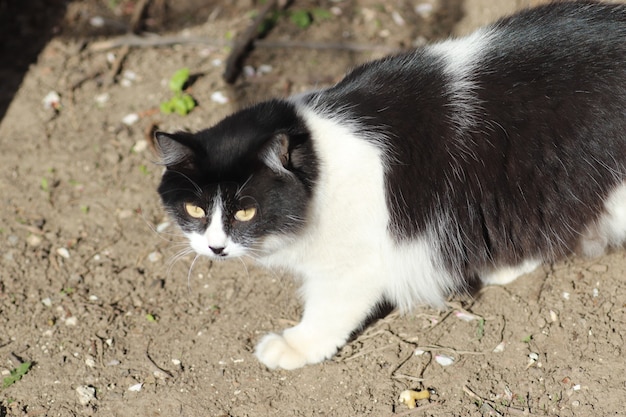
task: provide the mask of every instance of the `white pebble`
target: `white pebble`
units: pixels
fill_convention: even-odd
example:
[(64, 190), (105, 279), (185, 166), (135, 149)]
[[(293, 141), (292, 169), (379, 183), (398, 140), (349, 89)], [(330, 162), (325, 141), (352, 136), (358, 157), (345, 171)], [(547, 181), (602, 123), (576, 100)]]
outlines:
[(211, 100), (220, 104), (225, 104), (229, 102), (229, 100), (222, 92), (218, 91), (217, 91), (211, 94)]
[(96, 363), (94, 358), (90, 356), (89, 356), (85, 359), (85, 363), (88, 367), (93, 368), (96, 366)]
[(432, 13), (433, 9), (433, 5), (429, 3), (422, 3), (415, 6), (414, 9), (417, 14), (423, 17), (426, 17)]
[(60, 105), (60, 96), (57, 92), (53, 91), (50, 91), (43, 99), (42, 101), (44, 108), (49, 109), (59, 109)]
[(138, 384), (133, 385), (128, 388), (128, 390), (133, 392), (137, 392), (141, 391), (143, 385), (142, 383), (138, 383)]
[(532, 352), (528, 355), (531, 360), (536, 361), (539, 359), (539, 355), (537, 353), (533, 352)]
[(52, 305), (52, 300), (48, 297), (45, 298), (41, 300), (42, 304), (43, 304), (47, 307), (51, 307)]
[(550, 313), (550, 318), (552, 322), (556, 322), (558, 320), (558, 316), (557, 313), (552, 310), (550, 310), (549, 315)]
[(499, 343), (493, 350), (494, 353), (500, 353), (504, 351), (505, 350), (506, 342), (502, 341), (504, 342)]
[(267, 64), (263, 64), (258, 67), (257, 72), (261, 74), (265, 74), (269, 73), (273, 71), (273, 67), (272, 66)]
[(446, 355), (441, 354), (437, 354), (436, 356), (435, 354), (435, 361), (441, 365), (442, 366), (449, 366), (453, 364), (454, 362), (454, 358)]
[(103, 17), (101, 16), (95, 16), (89, 19), (90, 26), (97, 27), (99, 28), (104, 26), (105, 25), (105, 21)]
[(455, 311), (454, 314), (456, 317), (464, 321), (471, 322), (469, 321), (477, 320), (478, 318), (478, 316), (474, 315), (473, 314), (461, 311)]
[(64, 322), (66, 326), (76, 326), (78, 322), (77, 318), (76, 316), (72, 316), (68, 318)]
[(218, 67), (222, 65), (223, 62), (222, 59), (216, 58), (211, 61), (211, 62), (214, 67)]
[(140, 139), (142, 140), (138, 140), (134, 145), (132, 149), (135, 153), (139, 153), (142, 152), (148, 148), (148, 141), (144, 139)]
[(115, 366), (120, 365), (121, 362), (119, 360), (113, 359), (114, 360), (110, 360), (107, 364), (107, 366)]
[(98, 297), (95, 295), (90, 295), (89, 298), (89, 300), (93, 302), (98, 301)]
[(581, 389), (581, 385), (579, 384), (577, 384), (573, 386), (572, 389), (574, 391), (579, 391)]
[(157, 251), (153, 251), (155, 252), (151, 252), (148, 256), (148, 260), (151, 262), (157, 262), (161, 260), (162, 258), (162, 254)]
[(248, 78), (253, 77), (256, 75), (256, 71), (253, 66), (247, 65), (243, 67), (243, 72), (244, 76)]
[(70, 254), (67, 248), (58, 248), (56, 251), (57, 254), (62, 257), (66, 259), (68, 259), (70, 258)]
[(101, 107), (105, 105), (109, 100), (110, 98), (110, 94), (105, 92), (106, 93), (99, 94), (94, 97), (95, 102)]
[(95, 396), (96, 391), (95, 388), (89, 386), (81, 385), (75, 389), (78, 396), (78, 400), (81, 405), (86, 405), (90, 402), (96, 399)]
[(179, 366), (181, 363), (182, 362), (178, 359), (172, 359), (171, 361), (174, 365)]
[(137, 79), (137, 75), (134, 71), (130, 70), (125, 70), (123, 74), (123, 78), (131, 81), (135, 81)]
[(565, 291), (562, 293), (562, 297), (566, 300), (569, 300), (570, 298), (570, 293)]
[(402, 17), (398, 12), (394, 10), (391, 14), (392, 19), (396, 25), (400, 26), (404, 26), (405, 25), (405, 21)]
[(38, 246), (42, 241), (41, 237), (34, 235), (31, 234), (31, 236), (30, 234), (26, 240), (27, 242), (30, 246)]
[(599, 296), (599, 292), (598, 288), (593, 288), (592, 293), (594, 298)]
[(123, 117), (122, 122), (127, 125), (129, 126), (134, 124), (135, 123), (139, 120), (139, 118), (138, 114), (134, 113), (131, 113)]

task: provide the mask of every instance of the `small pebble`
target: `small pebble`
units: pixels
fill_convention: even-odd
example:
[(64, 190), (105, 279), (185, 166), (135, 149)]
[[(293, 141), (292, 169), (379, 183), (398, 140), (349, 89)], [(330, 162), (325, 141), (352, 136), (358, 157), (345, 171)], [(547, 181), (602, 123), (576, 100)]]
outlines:
[(41, 244), (42, 240), (39, 236), (31, 234), (31, 235), (28, 236), (26, 240), (29, 245), (32, 246), (37, 246)]
[(562, 297), (566, 300), (569, 300), (570, 298), (570, 293), (565, 291), (562, 293)]
[(103, 93), (95, 96), (94, 99), (97, 105), (101, 107), (105, 105), (109, 100), (110, 98), (110, 94), (108, 93)]
[(68, 259), (70, 258), (70, 254), (67, 248), (58, 248), (56, 251), (57, 254), (62, 257), (66, 259)]
[(81, 405), (86, 405), (90, 402), (96, 399), (95, 396), (96, 392), (95, 388), (88, 386), (82, 385), (75, 388), (78, 396), (78, 400)]
[(211, 94), (211, 100), (217, 103), (221, 104), (225, 104), (229, 102), (229, 99), (221, 92), (219, 91), (217, 91)]
[(133, 392), (137, 392), (141, 391), (143, 385), (142, 383), (138, 383), (138, 384), (133, 385), (128, 388), (128, 390)]
[(76, 326), (78, 322), (77, 317), (75, 316), (74, 316), (67, 318), (65, 321), (65, 325), (68, 326)]
[(93, 368), (96, 366), (96, 362), (95, 362), (94, 358), (89, 356), (85, 359), (85, 363), (88, 367)]
[(54, 91), (51, 91), (43, 98), (42, 103), (45, 109), (50, 109), (59, 110), (61, 106), (60, 101), (60, 97), (58, 93)]
[(493, 349), (494, 354), (495, 353), (500, 353), (504, 351), (506, 344), (504, 341), (500, 343)]
[(89, 19), (90, 26), (97, 27), (99, 28), (104, 26), (105, 25), (105, 21), (103, 17), (99, 16), (95, 16)]
[(161, 260), (162, 258), (162, 254), (157, 251), (153, 251), (155, 252), (151, 252), (148, 256), (148, 260), (151, 262), (157, 262)]
[(552, 322), (556, 322), (558, 320), (558, 316), (557, 313), (552, 310), (551, 309), (549, 313), (550, 315), (550, 319)]
[(45, 298), (41, 300), (42, 304), (43, 304), (47, 307), (51, 307), (52, 306), (52, 302), (50, 298), (48, 297)]
[(131, 113), (123, 117), (122, 121), (124, 124), (129, 126), (135, 124), (139, 119), (139, 118), (138, 114), (134, 113)]
[(136, 142), (132, 148), (133, 152), (138, 153), (145, 151), (148, 147), (148, 141), (144, 139), (141, 139)]
[(441, 365), (442, 366), (449, 366), (453, 364), (455, 359), (451, 357), (446, 355), (441, 354), (437, 354), (436, 356), (435, 354), (435, 361)]

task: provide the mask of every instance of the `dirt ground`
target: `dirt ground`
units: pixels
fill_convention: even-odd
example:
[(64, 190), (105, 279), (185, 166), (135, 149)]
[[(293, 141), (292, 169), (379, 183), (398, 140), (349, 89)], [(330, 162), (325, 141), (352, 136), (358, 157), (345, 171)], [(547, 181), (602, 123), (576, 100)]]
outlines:
[[(254, 345), (265, 332), (279, 330), (299, 320), (301, 309), (293, 279), (241, 262), (213, 263), (188, 256), (176, 257), (185, 244), (160, 207), (156, 189), (160, 173), (146, 135), (155, 125), (164, 130), (205, 128), (245, 104), (274, 96), (283, 96), (334, 83), (350, 66), (383, 55), (385, 48), (403, 48), (470, 31), (478, 26), (530, 3), (522, 0), (470, 0), (376, 1), (370, 0), (296, 1), (290, 11), (324, 9), (307, 28), (298, 27), (286, 16), (281, 17), (265, 41), (283, 42), (283, 47), (259, 47), (247, 58), (245, 75), (232, 87), (221, 79), (230, 39), (245, 30), (258, 6), (252, 1), (152, 1), (140, 29), (168, 36), (204, 37), (205, 43), (95, 50), (94, 44), (125, 32), (137, 1), (33, 1), (39, 8), (12, 8), (0, 2), (0, 12), (11, 10), (19, 24), (3, 28), (5, 82), (0, 111), (0, 378), (14, 383), (0, 389), (0, 416), (407, 416), (516, 416), (520, 415), (587, 416), (623, 415), (626, 395), (626, 363), (622, 357), (626, 330), (626, 250), (592, 260), (572, 259), (545, 267), (506, 287), (486, 287), (473, 298), (454, 299), (448, 312), (421, 308), (404, 317), (393, 314), (374, 324), (329, 362), (295, 371), (268, 371), (252, 355)], [(159, 103), (171, 97), (166, 81), (181, 67), (188, 67), (195, 76), (189, 91), (200, 105), (185, 117), (158, 113)], [(397, 399), (404, 389), (432, 389), (432, 396), (411, 411)], [(43, 99), (53, 90), (61, 96), (57, 109), (44, 106)], [(10, 376), (22, 361), (33, 364), (21, 380)], [(315, 42), (316, 49), (284, 44), (293, 41)]]

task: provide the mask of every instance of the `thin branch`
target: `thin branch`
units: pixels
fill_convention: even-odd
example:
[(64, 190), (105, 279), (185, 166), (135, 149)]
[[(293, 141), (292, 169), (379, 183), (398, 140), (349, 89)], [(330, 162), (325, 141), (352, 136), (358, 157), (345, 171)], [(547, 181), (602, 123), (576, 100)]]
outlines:
[[(165, 47), (175, 45), (191, 45), (195, 44), (212, 46), (217, 47), (232, 47), (233, 43), (229, 41), (220, 40), (207, 36), (184, 36), (178, 35), (166, 36), (150, 35), (140, 36), (132, 34), (128, 34), (92, 43), (86, 48), (91, 52), (102, 52), (124, 46), (140, 48), (153, 47)], [(253, 40), (253, 46), (256, 48), (279, 49), (284, 48), (291, 48), (325, 50), (360, 52), (369, 52), (396, 53), (402, 50), (399, 48), (395, 48), (383, 45), (377, 45), (357, 43), (339, 43), (292, 41), (283, 41), (261, 40)]]

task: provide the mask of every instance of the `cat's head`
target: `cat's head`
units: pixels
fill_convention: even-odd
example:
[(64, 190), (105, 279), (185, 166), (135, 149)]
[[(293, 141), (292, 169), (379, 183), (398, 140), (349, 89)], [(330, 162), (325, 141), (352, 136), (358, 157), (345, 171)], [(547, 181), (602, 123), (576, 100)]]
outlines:
[(165, 208), (175, 219), (197, 253), (214, 258), (226, 258), (247, 255), (263, 254), (278, 243), (288, 241), (290, 236), (300, 231), (305, 224), (312, 191), (317, 175), (317, 162), (308, 131), (291, 103), (277, 100), (256, 105), (229, 116), (213, 127), (193, 134), (182, 132), (170, 134), (157, 131), (155, 137), (162, 163), (166, 168), (158, 190)]

